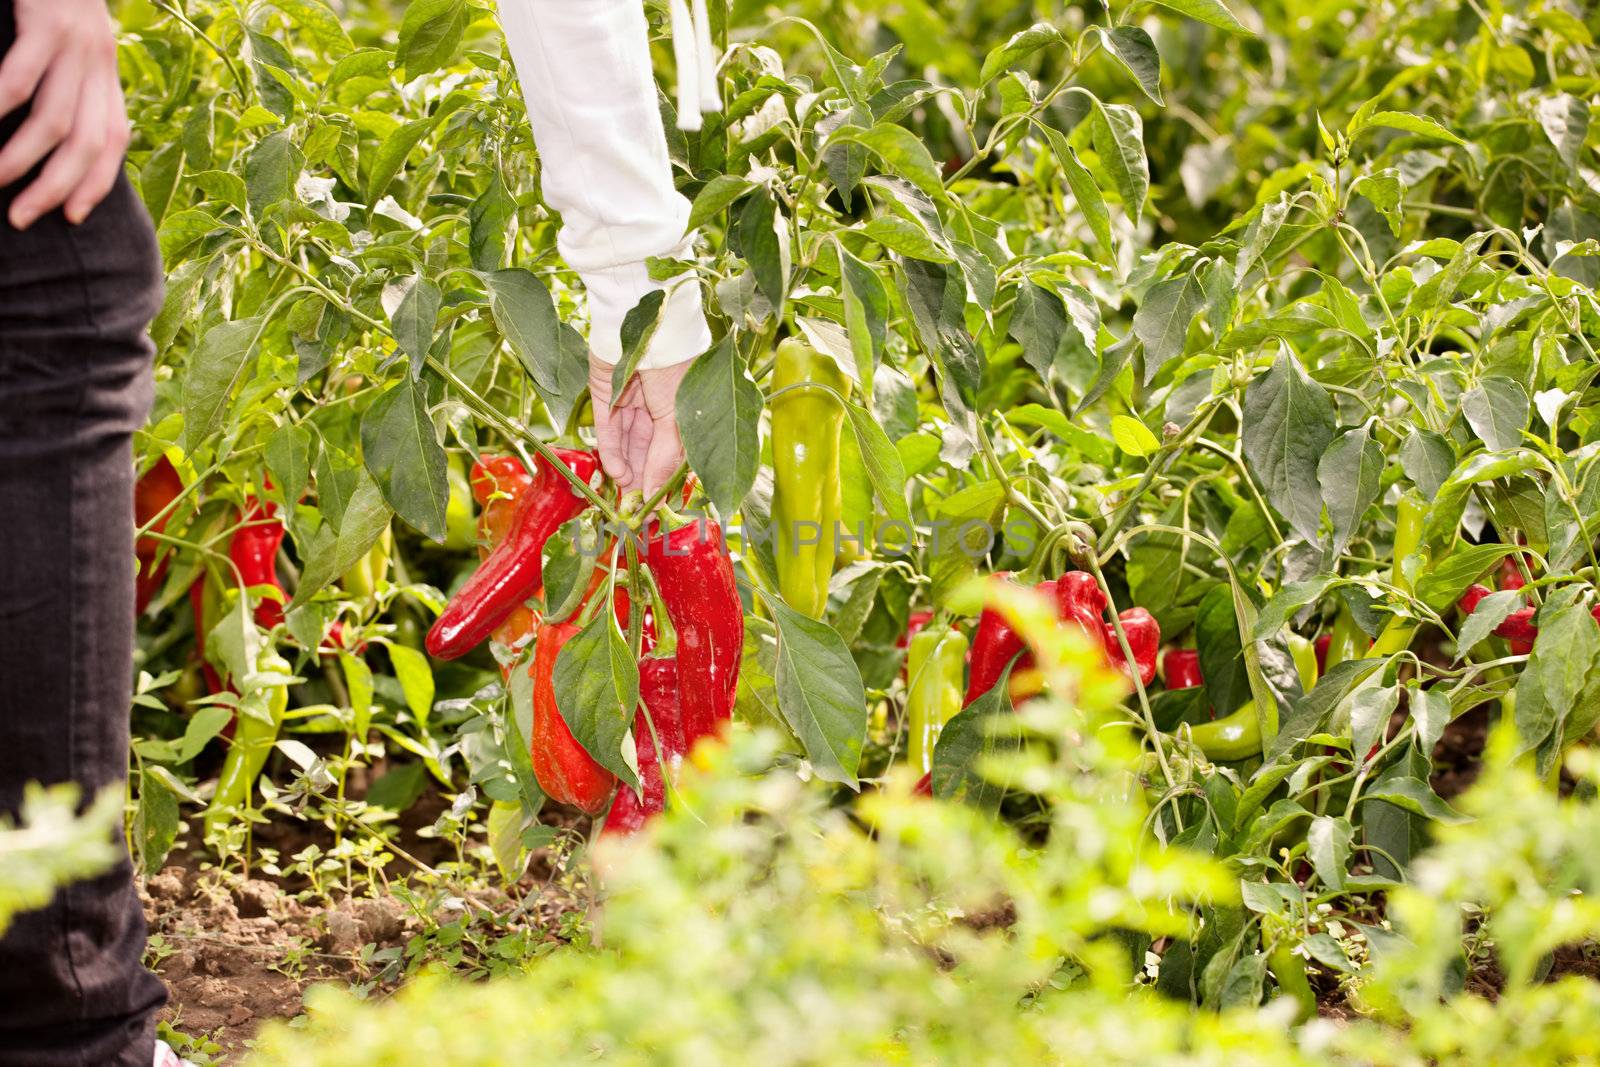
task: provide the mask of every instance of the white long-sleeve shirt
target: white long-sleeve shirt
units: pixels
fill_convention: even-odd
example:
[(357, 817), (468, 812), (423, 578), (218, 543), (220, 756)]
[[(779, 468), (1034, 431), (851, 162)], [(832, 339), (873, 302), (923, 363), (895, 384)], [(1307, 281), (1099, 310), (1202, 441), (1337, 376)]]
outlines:
[(587, 292), (591, 325), (590, 346), (598, 358), (613, 364), (621, 359), (620, 327), (627, 313), (651, 290), (668, 289), (668, 296), (641, 367), (663, 367), (690, 360), (711, 345), (699, 285), (692, 277), (660, 282), (650, 280), (646, 258), (687, 255), (686, 223), (691, 205), (674, 187), (656, 91), (642, 0), (499, 0), (500, 18), (523, 89), (531, 128), (541, 161), (543, 200), (563, 218), (556, 244), (567, 264), (580, 275)]

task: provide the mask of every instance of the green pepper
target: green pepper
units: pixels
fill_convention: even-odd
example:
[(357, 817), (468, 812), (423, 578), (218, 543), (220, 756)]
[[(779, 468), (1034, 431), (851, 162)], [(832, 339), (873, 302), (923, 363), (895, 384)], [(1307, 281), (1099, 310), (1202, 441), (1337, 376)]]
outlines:
[(910, 639), (908, 652), (906, 721), (908, 725), (908, 761), (918, 775), (931, 772), (934, 746), (943, 727), (963, 707), (963, 675), (969, 640), (960, 631), (948, 626), (925, 626)]
[(780, 595), (790, 607), (813, 618), (822, 618), (826, 608), (829, 583), (835, 562), (838, 523), (841, 515), (840, 444), (844, 413), (839, 397), (848, 397), (851, 383), (831, 357), (821, 354), (799, 339), (791, 338), (778, 345), (772, 378), (772, 443), (774, 484), (771, 516), (776, 533), (776, 568)]
[[(1396, 511), (1396, 531), (1394, 540), (1391, 579), (1393, 585), (1409, 595), (1413, 589), (1413, 584), (1406, 575), (1403, 566), (1405, 559), (1417, 552), (1421, 544), (1422, 534), (1427, 512), (1427, 505), (1418, 495), (1408, 492), (1400, 498)], [(1367, 655), (1382, 658), (1404, 651), (1409, 648), (1418, 625), (1412, 620), (1395, 617), (1390, 619), (1373, 643)]]
[(1262, 750), (1262, 738), (1254, 700), (1250, 700), (1224, 718), (1191, 726), (1191, 739), (1210, 759), (1226, 762), (1240, 761), (1259, 755)]
[(1285, 942), (1280, 942), (1268, 956), (1269, 967), (1278, 984), (1280, 993), (1296, 1002), (1298, 1019), (1303, 1020), (1315, 1017), (1317, 1013), (1317, 998), (1307, 978), (1305, 961), (1292, 951), (1292, 947)]
[[(264, 706), (254, 707), (242, 700), (237, 712), (233, 739), (224, 759), (215, 793), (204, 815), (205, 830), (208, 837), (234, 812), (248, 804), (254, 786), (276, 741), (287, 709), (288, 691), (286, 683), (277, 682), (261, 690), (265, 699)], [(268, 647), (257, 657), (257, 672), (287, 676), (293, 674), (290, 665), (275, 649)]]
[(375, 596), (379, 582), (387, 576), (393, 545), (392, 529), (386, 528), (366, 555), (349, 569), (343, 577), (341, 583), (347, 595), (353, 599), (366, 600)]
[(1330, 634), (1330, 639), (1325, 659), (1325, 667), (1328, 671), (1342, 662), (1363, 658), (1368, 639), (1356, 623), (1348, 608), (1341, 604)]
[(1310, 692), (1318, 682), (1319, 672), (1315, 648), (1313, 642), (1302, 636), (1291, 633), (1288, 637), (1288, 644), (1303, 692)]

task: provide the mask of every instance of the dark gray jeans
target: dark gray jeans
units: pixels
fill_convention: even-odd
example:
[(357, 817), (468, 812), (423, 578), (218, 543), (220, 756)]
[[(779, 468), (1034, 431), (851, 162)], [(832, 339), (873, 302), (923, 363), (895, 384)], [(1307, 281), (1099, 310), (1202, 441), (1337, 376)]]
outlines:
[[(19, 186), (0, 190), (0, 813), (15, 814), (26, 781), (77, 782), (87, 798), (105, 787), (121, 790), (127, 769), (133, 615), (131, 434), (145, 421), (151, 401), (151, 347), (144, 331), (159, 306), (162, 283), (160, 259), (149, 217), (127, 180), (123, 180), (80, 226), (70, 226), (58, 209), (19, 234), (3, 218)], [(45, 909), (21, 915), (0, 943), (0, 1067), (148, 1067), (153, 1057), (153, 1014), (166, 999), (162, 984), (141, 965), (146, 931), (126, 860), (103, 877), (69, 886)], [(0, 52), (13, 40), (11, 3), (0, 1)], [(14, 132), (19, 115), (0, 124), (0, 143)]]

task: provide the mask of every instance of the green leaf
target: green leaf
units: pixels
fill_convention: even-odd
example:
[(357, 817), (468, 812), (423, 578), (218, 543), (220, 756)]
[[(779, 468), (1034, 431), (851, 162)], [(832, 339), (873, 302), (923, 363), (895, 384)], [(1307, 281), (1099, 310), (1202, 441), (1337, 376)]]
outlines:
[(1222, 29), (1240, 36), (1255, 36), (1220, 0), (1150, 0), (1160, 6)]
[(278, 428), (268, 439), (264, 451), (266, 465), (275, 485), (282, 491), (286, 500), (295, 501), (301, 498), (310, 481), (311, 451), (314, 444), (314, 435), (304, 424), (286, 423)]
[(777, 627), (776, 682), (779, 712), (802, 745), (818, 777), (854, 787), (866, 733), (868, 711), (860, 671), (843, 640), (830, 626), (793, 610), (776, 597), (763, 593), (763, 599)]
[(1095, 99), (1090, 117), (1091, 138), (1101, 166), (1109, 176), (1122, 197), (1125, 209), (1136, 225), (1140, 220), (1149, 186), (1149, 170), (1143, 139), (1142, 121), (1137, 111), (1127, 105), (1105, 104)]
[(366, 201), (369, 205), (375, 205), (384, 195), (412, 152), (421, 141), (436, 126), (437, 118), (426, 118), (410, 122), (396, 129), (385, 138), (373, 158), (367, 182)]
[(428, 658), (422, 651), (400, 644), (389, 644), (388, 649), (391, 661), (408, 707), (425, 730), (432, 709), (435, 692), (435, 682)]
[(1520, 445), (1529, 417), (1529, 398), (1522, 386), (1512, 379), (1499, 376), (1487, 376), (1461, 396), (1460, 403), (1463, 414), (1471, 427), (1492, 451), (1508, 451)]
[(1145, 355), (1144, 381), (1147, 385), (1153, 382), (1165, 366), (1183, 354), (1186, 336), (1192, 322), (1202, 311), (1206, 303), (1206, 295), (1199, 276), (1191, 272), (1156, 283), (1148, 291), (1133, 318), (1133, 331), (1144, 347)]
[(193, 452), (223, 424), (229, 399), (252, 367), (263, 326), (261, 318), (249, 318), (216, 324), (208, 330), (189, 354), (182, 390), (184, 418), (184, 442), (186, 451)]
[(260, 140), (250, 151), (244, 163), (244, 174), (251, 211), (258, 218), (270, 207), (280, 201), (294, 198), (295, 186), (305, 161), (289, 130), (283, 130)]
[(906, 474), (899, 454), (871, 413), (852, 403), (844, 403), (845, 408), (869, 478), (890, 519), (910, 523), (911, 515), (906, 499)]
[(693, 362), (680, 384), (676, 398), (676, 415), (688, 461), (719, 513), (727, 517), (735, 514), (754, 482), (760, 467), (759, 423), (764, 404), (763, 393), (750, 377), (730, 334)]
[(1016, 63), (1041, 49), (1064, 41), (1061, 32), (1047, 23), (1039, 22), (1014, 34), (1009, 40), (991, 50), (985, 58), (979, 77), (979, 87), (983, 86), (1000, 74), (1012, 68)]
[(605, 607), (561, 648), (552, 674), (556, 703), (571, 733), (589, 755), (630, 787), (638, 788), (637, 769), (626, 759), (621, 745), (631, 729), (639, 701), (639, 668), (618, 625), (607, 595)]
[(1397, 170), (1389, 168), (1375, 174), (1363, 176), (1352, 183), (1351, 192), (1365, 197), (1388, 223), (1393, 236), (1400, 237), (1402, 216), (1401, 206), (1404, 193), (1404, 185)]
[(1115, 261), (1115, 247), (1110, 227), (1109, 213), (1103, 194), (1088, 169), (1083, 165), (1063, 134), (1049, 126), (1040, 124), (1039, 128), (1043, 130), (1074, 199), (1076, 206), (1107, 259)]
[(911, 258), (938, 263), (949, 263), (953, 258), (945, 248), (929, 234), (925, 228), (900, 217), (884, 215), (873, 219), (859, 228), (857, 232), (890, 250)]
[[(167, 786), (164, 779), (149, 768), (139, 774), (139, 794), (132, 835), (137, 846), (140, 869), (148, 878), (161, 870), (176, 838), (180, 823), (180, 811), (177, 797)], [(24, 847), (20, 857), (24, 878), (23, 885), (27, 886), (28, 864), (28, 850)], [(7, 916), (8, 912), (0, 912), (0, 921)]]
[(1332, 575), (1321, 575), (1310, 579), (1286, 584), (1262, 607), (1252, 634), (1253, 640), (1265, 640), (1277, 632), (1301, 608), (1317, 600), (1327, 588), (1332, 580)]
[(1488, 637), (1511, 614), (1526, 605), (1526, 596), (1521, 590), (1502, 590), (1484, 597), (1463, 624), (1459, 634), (1455, 658), (1458, 662), (1477, 644)]
[(755, 183), (735, 175), (721, 173), (707, 183), (696, 196), (685, 228), (686, 232), (694, 231), (715, 218), (725, 209), (756, 187)]
[(306, 31), (329, 58), (340, 58), (353, 49), (354, 45), (336, 13), (321, 0), (272, 0), (273, 5), (290, 17), (298, 27)]
[(1343, 552), (1366, 510), (1377, 501), (1381, 488), (1380, 482), (1385, 462), (1384, 450), (1363, 426), (1344, 432), (1328, 446), (1318, 465), (1318, 480), (1333, 529), (1332, 552), (1337, 555)]
[(169, 205), (183, 169), (183, 147), (181, 141), (170, 141), (152, 152), (139, 174), (139, 191), (153, 222), (159, 224)]
[(1536, 107), (1536, 113), (1541, 127), (1562, 160), (1574, 172), (1578, 167), (1581, 153), (1589, 132), (1591, 115), (1589, 105), (1586, 101), (1568, 94), (1564, 93), (1541, 100)]
[(1161, 66), (1159, 52), (1153, 40), (1145, 30), (1136, 26), (1120, 26), (1111, 30), (1106, 38), (1113, 54), (1133, 76), (1147, 96), (1158, 105), (1164, 105), (1160, 82)]
[(1294, 354), (1282, 350), (1268, 372), (1252, 380), (1246, 388), (1243, 406), (1244, 423), (1241, 433), (1243, 451), (1254, 474), (1260, 480), (1270, 502), (1307, 541), (1316, 541), (1322, 508), (1317, 471), (1323, 454), (1335, 436), (1335, 410), (1327, 392), (1307, 375)]
[(992, 815), (998, 813), (1005, 791), (1004, 787), (982, 775), (980, 766), (985, 758), (998, 752), (1021, 747), (1021, 736), (1017, 718), (1013, 713), (1008, 689), (1013, 666), (1009, 664), (995, 685), (950, 719), (939, 734), (932, 760), (931, 785), (934, 796), (942, 799), (962, 801)]
[(1468, 587), (1512, 550), (1514, 546), (1502, 544), (1489, 544), (1462, 548), (1439, 560), (1417, 579), (1415, 591), (1417, 597), (1434, 610), (1441, 612), (1455, 604)]
[(1427, 782), (1412, 776), (1377, 780), (1361, 797), (1360, 801), (1381, 800), (1439, 823), (1456, 824), (1469, 821), (1467, 817), (1456, 811), (1435, 794)]
[(491, 314), (497, 327), (540, 389), (555, 387), (559, 374), (557, 366), (561, 358), (561, 324), (548, 289), (538, 277), (525, 269), (511, 268), (488, 273), (483, 277), (489, 288)]
[(1352, 139), (1369, 128), (1378, 127), (1391, 128), (1464, 146), (1465, 141), (1434, 119), (1403, 112), (1385, 111), (1368, 115), (1348, 133)]
[(759, 291), (771, 304), (775, 318), (781, 319), (787, 294), (790, 265), (787, 228), (782, 215), (769, 193), (763, 188), (752, 193), (746, 201), (739, 218), (738, 231), (740, 253), (749, 265)]
[(1313, 819), (1306, 835), (1308, 857), (1319, 879), (1330, 890), (1338, 891), (1344, 888), (1355, 831), (1347, 819), (1323, 815)]
[(658, 327), (666, 296), (665, 290), (657, 289), (646, 292), (626, 314), (620, 328), (621, 358), (613, 369), (612, 384), (613, 403), (622, 397), (625, 387), (649, 349), (650, 342)]
[(841, 271), (841, 291), (844, 307), (844, 321), (848, 332), (858, 380), (866, 403), (871, 407), (873, 384), (877, 365), (882, 356), (886, 339), (886, 323), (890, 313), (889, 297), (883, 282), (872, 268), (854, 256), (840, 243), (836, 245)]
[(1434, 498), (1457, 465), (1455, 450), (1446, 438), (1429, 430), (1413, 429), (1401, 445), (1399, 459), (1403, 470), (1425, 497)]
[(442, 294), (437, 285), (425, 277), (419, 275), (414, 278), (391, 319), (395, 338), (400, 349), (410, 357), (411, 377), (415, 379), (420, 377), (429, 350), (433, 342), (438, 313), (442, 302)]
[(365, 465), (396, 514), (404, 521), (436, 542), (445, 539), (448, 490), (445, 453), (439, 443), (427, 411), (421, 387), (408, 379), (380, 395), (361, 418), (361, 435)]
[(1144, 423), (1128, 415), (1116, 415), (1111, 422), (1113, 439), (1124, 452), (1137, 457), (1144, 458), (1159, 450), (1161, 443)]
[(405, 812), (422, 796), (427, 786), (427, 767), (421, 762), (404, 763), (397, 765), (390, 761), (388, 770), (371, 783), (363, 800), (366, 804), (397, 812)]
[(517, 208), (516, 201), (502, 179), (499, 168), (491, 168), (489, 179), (483, 191), (473, 202), (469, 211), (470, 234), (469, 249), (473, 266), (482, 272), (495, 272), (502, 268), (505, 259), (508, 227), (515, 217)]
[(224, 705), (204, 705), (195, 710), (185, 729), (177, 761), (181, 763), (187, 762), (199, 754), (212, 739), (219, 735), (234, 718), (234, 709)]
[(465, 0), (413, 0), (408, 5), (401, 23), (395, 61), (396, 66), (404, 70), (405, 81), (410, 81), (446, 65), (451, 61), (460, 45), (471, 11)]
[(829, 139), (829, 144), (858, 143), (870, 150), (895, 174), (906, 179), (927, 196), (936, 199), (944, 198), (944, 189), (939, 169), (922, 140), (905, 127), (889, 123), (880, 123), (866, 130), (853, 126), (841, 126)]
[(519, 802), (495, 800), (492, 805), (486, 820), (487, 839), (499, 873), (507, 885), (515, 884), (525, 869), (530, 853), (523, 847), (522, 832), (528, 821), (524, 805)]

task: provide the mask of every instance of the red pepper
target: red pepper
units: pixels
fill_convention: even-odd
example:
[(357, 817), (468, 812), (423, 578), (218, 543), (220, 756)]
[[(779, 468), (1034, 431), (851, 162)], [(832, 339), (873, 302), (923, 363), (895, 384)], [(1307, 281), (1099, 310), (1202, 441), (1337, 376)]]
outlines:
[(470, 481), (473, 495), (481, 510), (479, 521), (480, 544), (479, 549), (480, 559), (487, 557), (492, 549), (504, 541), (519, 508), (526, 502), (535, 483), (519, 457), (507, 455), (481, 457), (471, 468)]
[(1498, 625), (1493, 633), (1507, 640), (1511, 652), (1515, 655), (1526, 655), (1531, 652), (1538, 634), (1538, 628), (1532, 621), (1537, 611), (1535, 607), (1529, 606), (1514, 612)]
[(1500, 569), (1499, 588), (1503, 591), (1511, 591), (1523, 589), (1527, 582), (1515, 556), (1509, 556), (1502, 560)]
[[(1096, 579), (1088, 572), (1072, 571), (1058, 579), (1055, 590), (1059, 613), (1063, 620), (1075, 622), (1090, 636), (1099, 640), (1109, 662), (1131, 676), (1115, 627), (1102, 619), (1108, 602)], [(1136, 607), (1125, 610), (1118, 615), (1142, 685), (1150, 685), (1155, 678), (1160, 639), (1160, 626), (1145, 608)]]
[(1458, 601), (1458, 607), (1464, 616), (1470, 616), (1477, 608), (1483, 599), (1490, 595), (1492, 591), (1486, 586), (1476, 583), (1468, 587)]
[[(968, 706), (992, 689), (1013, 659), (1021, 652), (1022, 656), (1013, 670), (1014, 675), (1030, 671), (1034, 664), (1033, 654), (1025, 650), (1025, 643), (999, 611), (986, 607), (982, 612), (971, 643), (969, 679), (963, 706)], [(1055, 598), (1057, 583), (1054, 579), (1035, 585), (1035, 590), (1046, 597)], [(1013, 690), (1013, 701), (1019, 698)], [(996, 577), (1007, 577), (1003, 572)]]
[(203, 575), (190, 585), (189, 596), (193, 613), (196, 651), (209, 693), (214, 694), (222, 692), (227, 688), (215, 669), (205, 657), (206, 638), (211, 624), (215, 621), (208, 618), (208, 612), (206, 606), (206, 579)]
[[(141, 528), (155, 520), (183, 491), (182, 480), (172, 463), (163, 455), (151, 469), (138, 479), (134, 492), (135, 525)], [(157, 562), (162, 545), (156, 538), (147, 535), (137, 539), (135, 550), (139, 565), (136, 580), (136, 614), (142, 615), (162, 585), (168, 569), (168, 558), (163, 557)], [(167, 513), (151, 526), (151, 533), (164, 533), (171, 516)]]
[(1163, 658), (1163, 667), (1166, 687), (1170, 690), (1179, 690), (1197, 687), (1204, 684), (1200, 668), (1199, 656), (1197, 649), (1173, 648), (1167, 651)]
[(691, 742), (716, 731), (732, 715), (744, 638), (743, 608), (737, 592), (733, 567), (719, 525), (701, 521), (650, 538), (645, 556), (678, 642), (676, 646), (684, 728)]
[[(246, 588), (265, 585), (282, 590), (276, 567), (276, 557), (285, 535), (285, 526), (275, 518), (277, 507), (275, 503), (252, 500), (247, 505), (242, 518), (243, 523), (230, 540), (229, 554)], [(254, 609), (254, 616), (258, 625), (269, 629), (283, 621), (283, 601), (264, 596)]]
[[(638, 831), (650, 817), (665, 810), (667, 776), (675, 776), (679, 765), (696, 739), (685, 734), (681, 710), (676, 658), (645, 657), (639, 663), (641, 708), (636, 716), (633, 731), (642, 795), (625, 786), (618, 790), (601, 832), (610, 835), (629, 835)], [(656, 740), (668, 762), (664, 771), (659, 759)], [(651, 733), (650, 722), (655, 726), (655, 734)]]
[(900, 649), (908, 648), (910, 640), (914, 636), (932, 620), (934, 612), (929, 611), (916, 611), (909, 616), (906, 632), (896, 641), (896, 647)]
[[(429, 654), (442, 659), (458, 658), (482, 642), (542, 585), (542, 553), (546, 542), (564, 523), (582, 513), (588, 505), (562, 474), (541, 457), (536, 482), (515, 511), (504, 540), (497, 545), (447, 606), (428, 633), (426, 643)], [(588, 482), (599, 468), (598, 457), (592, 452), (558, 449), (555, 455), (582, 481)]]
[(1319, 676), (1326, 674), (1328, 654), (1332, 640), (1332, 634), (1324, 634), (1317, 637), (1314, 642), (1314, 650)]
[(535, 775), (544, 791), (555, 801), (578, 808), (592, 815), (603, 810), (616, 784), (614, 775), (596, 762), (573, 736), (557, 705), (552, 677), (561, 647), (580, 631), (575, 623), (565, 622), (541, 628), (531, 669), (533, 680), (531, 758)]

